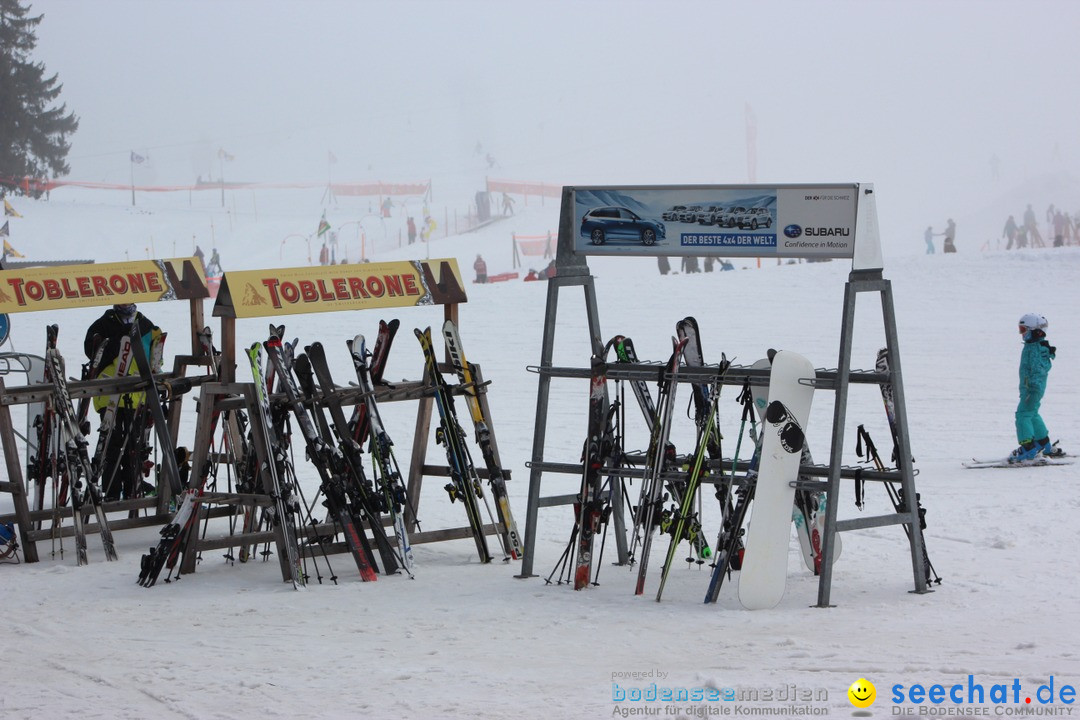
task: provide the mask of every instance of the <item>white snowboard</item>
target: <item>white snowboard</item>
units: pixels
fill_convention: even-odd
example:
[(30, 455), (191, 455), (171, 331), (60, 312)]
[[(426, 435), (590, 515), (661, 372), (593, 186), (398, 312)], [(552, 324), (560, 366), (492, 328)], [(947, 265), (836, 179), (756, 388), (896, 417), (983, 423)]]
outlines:
[(813, 365), (804, 357), (790, 351), (780, 351), (773, 358), (768, 395), (769, 401), (761, 426), (763, 436), (756, 489), (745, 544), (745, 549), (738, 590), (740, 601), (746, 609), (764, 609), (774, 607), (781, 601), (786, 587), (787, 561), (794, 490), (792, 485), (798, 476), (801, 453), (805, 440), (805, 431), (813, 396), (813, 385), (799, 381), (812, 381), (815, 376)]
[[(793, 503), (792, 512), (792, 523), (794, 524), (806, 567), (817, 575), (820, 571), (820, 561), (817, 556), (823, 542), (825, 511), (825, 493), (807, 493), (811, 511), (810, 518), (806, 517), (797, 502)], [(763, 419), (768, 403), (768, 388), (764, 386), (752, 386), (752, 392), (757, 416)], [(834, 537), (832, 557), (834, 562), (842, 552), (841, 534), (837, 533)], [(800, 463), (804, 465), (812, 465), (813, 461), (808, 445), (804, 445)], [(764, 357), (750, 366), (755, 369), (765, 369), (771, 367), (768, 359)]]

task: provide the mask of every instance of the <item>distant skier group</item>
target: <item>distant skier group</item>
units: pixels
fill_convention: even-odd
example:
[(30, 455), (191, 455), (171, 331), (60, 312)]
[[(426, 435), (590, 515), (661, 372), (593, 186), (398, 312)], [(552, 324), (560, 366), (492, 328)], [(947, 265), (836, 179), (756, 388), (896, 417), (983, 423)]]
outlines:
[(924, 238), (927, 246), (926, 251), (927, 254), (935, 254), (935, 249), (933, 238), (936, 236), (944, 236), (943, 245), (943, 253), (956, 253), (955, 239), (956, 235), (956, 225), (953, 219), (949, 218), (946, 225), (946, 229), (939, 233), (934, 232), (933, 227), (928, 225), (924, 234)]
[[(1044, 248), (1047, 244), (1040, 231), (1034, 210), (1030, 202), (1022, 216), (1022, 223), (1017, 223), (1013, 215), (1009, 215), (999, 240), (1003, 239), (1007, 241), (1005, 249)], [(1052, 247), (1059, 247), (1080, 243), (1080, 211), (1075, 216), (1056, 208), (1051, 203), (1046, 212), (1046, 225), (1049, 231), (1047, 236), (1052, 237)]]

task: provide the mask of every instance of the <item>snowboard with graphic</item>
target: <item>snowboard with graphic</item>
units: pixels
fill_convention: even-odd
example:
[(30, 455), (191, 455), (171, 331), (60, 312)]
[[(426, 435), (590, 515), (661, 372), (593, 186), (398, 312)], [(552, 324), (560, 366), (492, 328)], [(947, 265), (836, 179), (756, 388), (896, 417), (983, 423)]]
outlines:
[(786, 588), (787, 562), (792, 507), (805, 435), (814, 389), (811, 383), (815, 376), (813, 365), (804, 357), (789, 351), (780, 351), (773, 357), (768, 394), (769, 400), (762, 423), (762, 442), (756, 491), (747, 532), (738, 592), (741, 604), (748, 609), (764, 609), (774, 607), (781, 601)]

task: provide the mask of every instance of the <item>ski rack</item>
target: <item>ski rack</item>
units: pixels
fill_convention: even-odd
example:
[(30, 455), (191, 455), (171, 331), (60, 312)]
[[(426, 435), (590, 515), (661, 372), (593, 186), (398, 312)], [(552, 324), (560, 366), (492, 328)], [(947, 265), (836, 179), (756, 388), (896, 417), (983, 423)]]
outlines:
[[(270, 302), (249, 302), (251, 291), (260, 286), (262, 275), (276, 280), (302, 277), (323, 283), (315, 274), (343, 273), (351, 277), (364, 277), (392, 266), (395, 272), (408, 265), (421, 275), (428, 302), (364, 303), (360, 301), (324, 302), (324, 294), (312, 301), (308, 312), (406, 307), (416, 304), (443, 306), (443, 319), (458, 322), (459, 303), (467, 301), (455, 260), (437, 260), (292, 269), (225, 273), (212, 314), (221, 319), (220, 382), (202, 384), (189, 488), (200, 481), (198, 471), (212, 456), (211, 419), (214, 413), (243, 408), (247, 410), (249, 426), (256, 432), (265, 433), (258, 407), (254, 404), (254, 384), (235, 382), (237, 319), (300, 314), (294, 309), (274, 308)], [(412, 545), (468, 538), (472, 535), (468, 526), (418, 531), (417, 512), (424, 477), (450, 477), (449, 467), (425, 463), (434, 404), (434, 387), (429, 377), (422, 380), (376, 385), (374, 393), (377, 403), (411, 401), (418, 403), (410, 466), (407, 475), (406, 523)], [(198, 555), (203, 550), (228, 548), (276, 540), (284, 581), (290, 578), (280, 529), (273, 531), (240, 532), (211, 538), (199, 538), (193, 531), (182, 549), (181, 574), (194, 572)], [(226, 492), (204, 492), (200, 497), (197, 523), (201, 525), (208, 517), (233, 515), (245, 504), (270, 504), (269, 479), (263, 474), (264, 496)], [(311, 400), (323, 406), (330, 397), (347, 407), (360, 403), (365, 395), (359, 387), (341, 385), (328, 392), (318, 387)], [(487, 385), (479, 365), (470, 362), (474, 377), (473, 385), (450, 384), (454, 396), (475, 392), (487, 418), (491, 417), (487, 399)], [(326, 536), (337, 532), (333, 523), (307, 524), (303, 528), (302, 537)], [(511, 473), (500, 460), (493, 422), (488, 422), (493, 452), (507, 480)], [(350, 552), (344, 540), (321, 545), (328, 555)], [(506, 536), (507, 529), (499, 522), (484, 524), (485, 534)], [(260, 468), (269, 466), (258, 437), (255, 446)], [(445, 374), (454, 375), (448, 356), (438, 369)], [(271, 405), (285, 402), (284, 394), (271, 394)], [(480, 479), (490, 478), (487, 467), (475, 467)], [(244, 297), (234, 299), (231, 287), (243, 289)], [(384, 526), (392, 527), (392, 520), (383, 517)], [(211, 510), (212, 505), (224, 506)]]
[[(200, 352), (197, 333), (203, 326), (203, 301), (209, 294), (200, 264), (193, 257), (119, 263), (74, 265), (54, 263), (0, 270), (0, 285), (26, 287), (36, 284), (40, 287), (53, 283), (65, 290), (61, 300), (35, 296), (31, 293), (0, 297), (0, 312), (27, 312), (113, 305), (118, 301), (145, 303), (172, 300), (188, 300), (190, 308), (192, 355), (176, 355), (172, 373), (155, 375), (156, 383), (183, 381), (184, 391), (177, 392), (171, 405), (166, 428), (156, 428), (159, 452), (173, 452), (178, 435), (183, 393), (205, 380), (197, 376), (184, 378), (187, 366), (207, 364)], [(36, 364), (37, 356), (17, 354), (29, 380), (26, 386), (6, 386), (0, 377), (0, 435), (9, 482), (0, 482), (0, 492), (13, 495), (14, 514), (0, 516), (0, 522), (15, 522), (27, 563), (39, 562), (36, 542), (73, 536), (74, 528), (70, 525), (47, 529), (40, 526), (46, 521), (59, 521), (72, 516), (71, 506), (34, 511), (30, 509), (29, 495), (20, 461), (20, 448), (10, 415), (10, 406), (43, 404), (53, 393), (53, 385), (43, 383), (43, 364)], [(128, 517), (108, 520), (111, 531), (168, 523), (169, 485), (164, 482), (159, 484), (157, 496), (102, 502), (106, 514), (127, 511)], [(68, 388), (72, 400), (149, 390), (150, 384), (137, 374), (121, 378), (69, 381)], [(96, 288), (99, 277), (112, 294), (85, 295), (83, 286)], [(22, 444), (26, 457), (30, 458), (33, 441), (29, 433)], [(99, 528), (87, 524), (87, 533), (95, 533)], [(153, 510), (151, 514), (140, 516), (139, 510)], [(121, 280), (124, 286), (110, 284)]]
[[(589, 255), (681, 256), (700, 255), (852, 258), (852, 267), (845, 286), (837, 370), (815, 370), (814, 387), (835, 390), (829, 465), (801, 466), (800, 475), (824, 478), (805, 489), (824, 489), (828, 495), (816, 607), (830, 607), (835, 533), (897, 524), (906, 526), (916, 593), (931, 593), (923, 560), (924, 541), (916, 503), (909, 503), (903, 512), (841, 520), (836, 517), (841, 478), (901, 483), (905, 499), (916, 497), (897, 331), (891, 283), (884, 276), (873, 184), (860, 183), (837, 186), (704, 186), (563, 188), (555, 277), (549, 279), (540, 364), (530, 369), (539, 375), (524, 542), (524, 557), (519, 578), (532, 578), (539, 508), (576, 503), (576, 495), (540, 496), (544, 472), (581, 474), (581, 462), (554, 462), (544, 459), (551, 383), (552, 378), (590, 378), (591, 368), (554, 367), (552, 363), (559, 295), (562, 288), (580, 286), (583, 290), (592, 355), (604, 353), (594, 281), (585, 258)], [(776, 197), (795, 199), (845, 199), (842, 209), (850, 212), (849, 241), (837, 250), (782, 250), (783, 238), (773, 239), (773, 250), (759, 246), (712, 248), (699, 245), (675, 248), (592, 246), (576, 240), (582, 216), (575, 206), (577, 193), (585, 191), (593, 198), (627, 197), (638, 200), (653, 194), (677, 203), (680, 191), (692, 198), (707, 192), (773, 196), (774, 209), (783, 210)], [(849, 387), (852, 383), (891, 384), (894, 395), (898, 466), (895, 471), (875, 471), (841, 466)], [(889, 373), (857, 371), (851, 368), (856, 299), (859, 293), (879, 294), (889, 362)], [(768, 371), (734, 366), (718, 379), (716, 365), (698, 368), (681, 366), (677, 382), (688, 383), (718, 380), (723, 385), (768, 384)], [(656, 379), (656, 364), (607, 363), (607, 380)], [(616, 539), (620, 564), (627, 563), (625, 530), (616, 523)], [(616, 520), (622, 517), (622, 498), (616, 493), (611, 499)], [(793, 221), (786, 219), (775, 224), (780, 226)], [(741, 463), (735, 469), (745, 469), (749, 464)], [(729, 459), (721, 469), (731, 469)], [(822, 225), (821, 212), (814, 219)]]

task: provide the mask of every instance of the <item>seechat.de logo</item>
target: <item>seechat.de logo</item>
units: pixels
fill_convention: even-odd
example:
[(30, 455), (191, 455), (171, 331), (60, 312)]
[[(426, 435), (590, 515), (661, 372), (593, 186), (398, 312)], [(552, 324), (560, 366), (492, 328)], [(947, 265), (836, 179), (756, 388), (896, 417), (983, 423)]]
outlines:
[(794, 239), (800, 237), (802, 233), (802, 227), (796, 224), (790, 224), (784, 228), (784, 233), (786, 237)]

